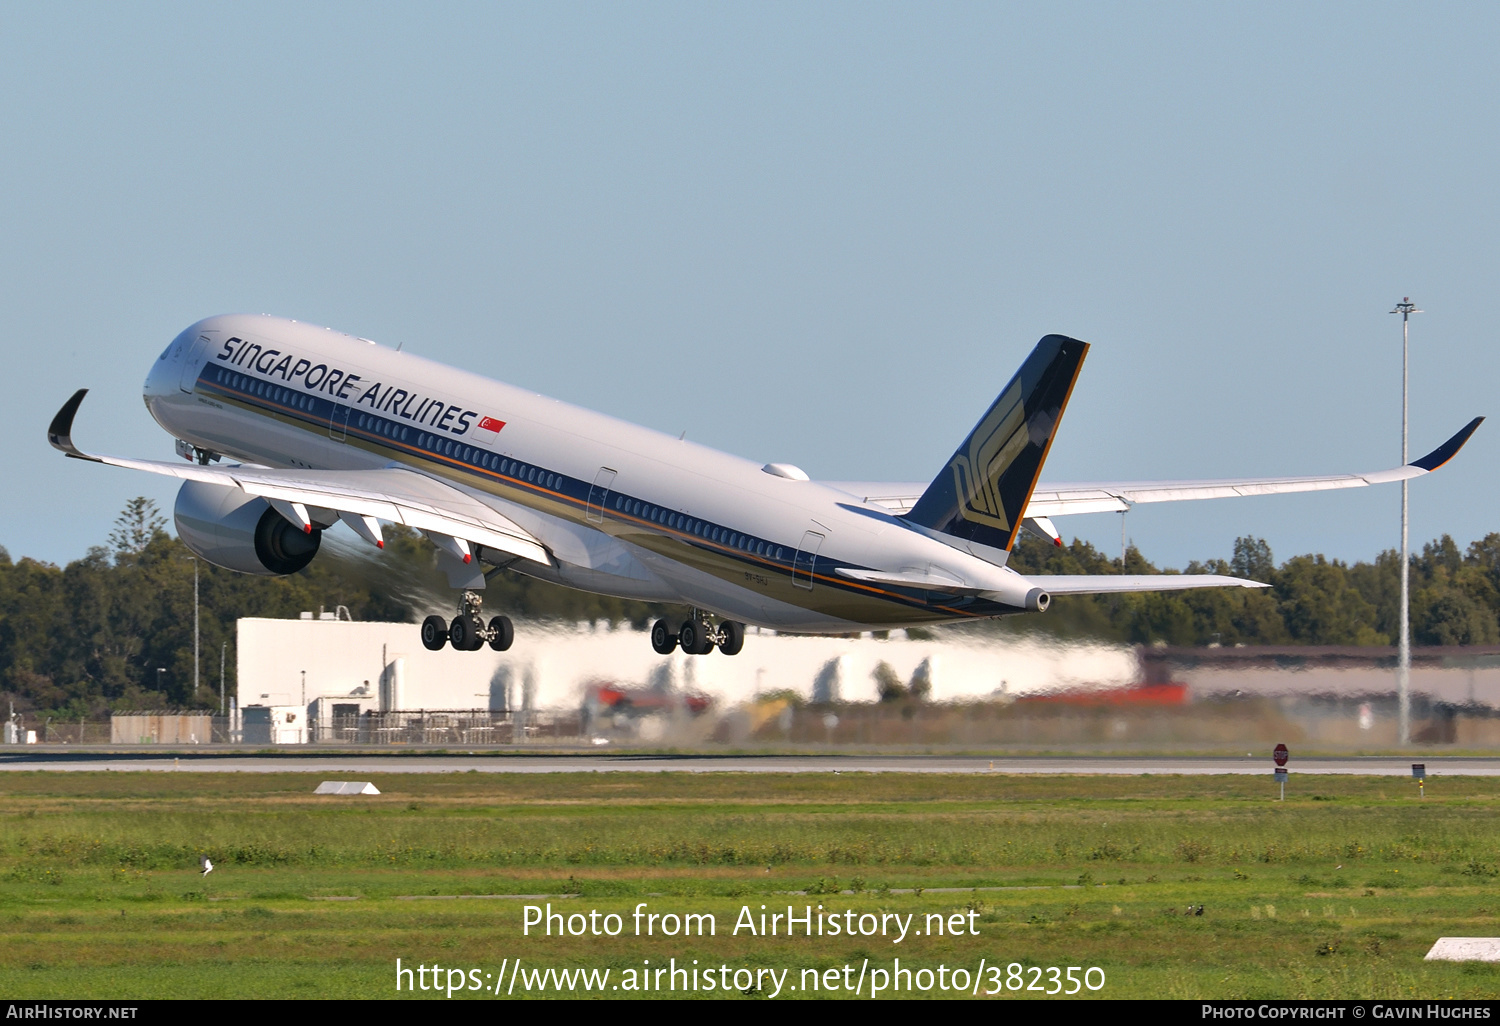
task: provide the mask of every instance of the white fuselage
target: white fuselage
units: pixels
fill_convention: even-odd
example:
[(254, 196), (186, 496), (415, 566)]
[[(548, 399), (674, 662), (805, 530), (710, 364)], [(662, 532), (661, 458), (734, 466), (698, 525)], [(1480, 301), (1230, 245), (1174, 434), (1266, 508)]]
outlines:
[[(1013, 571), (976, 557), (836, 488), (771, 472), (753, 462), (461, 370), (323, 328), (266, 316), (231, 315), (205, 319), (183, 332), (161, 356), (146, 379), (145, 396), (150, 413), (169, 433), (201, 449), (269, 467), (356, 470), (399, 465), (455, 484), (531, 533), (553, 556), (550, 566), (522, 559), (510, 565), (517, 571), (579, 589), (623, 597), (686, 604), (743, 622), (789, 631), (825, 632), (901, 626), (1018, 612), (1027, 582)], [(960, 594), (857, 582), (837, 574), (840, 567), (925, 574), (953, 581)]]

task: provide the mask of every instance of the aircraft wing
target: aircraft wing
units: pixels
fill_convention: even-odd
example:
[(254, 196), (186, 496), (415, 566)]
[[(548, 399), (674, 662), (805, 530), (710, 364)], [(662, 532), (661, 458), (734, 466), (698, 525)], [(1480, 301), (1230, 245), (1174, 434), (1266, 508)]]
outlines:
[[(310, 528), (309, 507), (333, 512), (368, 539), (380, 545), (378, 532), (366, 521), (383, 520), (426, 532), (441, 545), (453, 540), (475, 544), (550, 565), (550, 557), (541, 543), (522, 528), (463, 491), (438, 479), (396, 466), (360, 471), (288, 470), (242, 465), (216, 467), (86, 454), (76, 447), (71, 438), (72, 422), (88, 389), (80, 389), (62, 408), (49, 426), (48, 441), (69, 457), (188, 480), (239, 487), (249, 494), (264, 498), (294, 525)], [(467, 547), (459, 545), (455, 555), (468, 555)]]
[[(1052, 485), (1042, 481), (1034, 490), (1024, 513), (1029, 518), (1047, 518), (1074, 514), (1129, 511), (1135, 504), (1355, 488), (1410, 479), (1435, 471), (1454, 457), (1485, 418), (1477, 417), (1435, 450), (1401, 467), (1376, 472), (1314, 476), (1182, 481), (1114, 482)], [(825, 482), (830, 486), (851, 494), (865, 503), (878, 505), (897, 515), (910, 509), (928, 485), (924, 483)]]
[(881, 506), (889, 512), (899, 515), (911, 509), (928, 486), (928, 482), (818, 482), (824, 485), (845, 492), (862, 503)]

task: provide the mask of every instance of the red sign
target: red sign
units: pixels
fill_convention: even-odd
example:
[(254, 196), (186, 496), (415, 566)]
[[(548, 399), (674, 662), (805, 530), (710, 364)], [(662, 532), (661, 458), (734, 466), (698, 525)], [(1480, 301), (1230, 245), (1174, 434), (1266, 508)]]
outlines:
[(1289, 755), (1289, 751), (1284, 743), (1279, 743), (1273, 751), (1273, 757), (1275, 762), (1278, 767), (1284, 767), (1288, 761)]

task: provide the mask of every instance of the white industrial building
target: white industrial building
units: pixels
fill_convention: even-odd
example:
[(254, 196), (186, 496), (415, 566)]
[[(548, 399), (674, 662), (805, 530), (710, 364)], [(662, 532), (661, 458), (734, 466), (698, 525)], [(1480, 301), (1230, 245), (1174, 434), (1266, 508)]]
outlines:
[[(1273, 702), (1226, 716), (1255, 715), (1279, 725), (1295, 720), (1305, 735), (1349, 744), (1384, 735), (1391, 727), (1394, 678), (1387, 649), (1145, 649), (1029, 636), (1000, 638), (962, 629), (932, 631), (932, 641), (893, 636), (806, 637), (751, 631), (739, 656), (657, 656), (644, 632), (604, 625), (519, 624), (511, 651), (429, 651), (421, 645), (418, 625), (307, 618), (296, 620), (242, 619), (238, 625), (238, 714), (230, 721), (230, 738), (252, 744), (339, 742), (462, 745), (555, 738), (668, 740), (687, 744), (749, 737), (769, 715), (783, 718), (781, 735), (792, 736), (786, 692), (812, 702), (870, 703), (865, 712), (815, 713), (828, 738), (842, 720), (845, 734), (869, 741), (911, 733), (853, 724), (914, 711), (880, 704), (876, 670), (883, 662), (900, 682), (923, 681), (930, 687), (921, 706), (934, 717), (957, 703), (1049, 697), (1075, 702), (1079, 691), (1125, 689), (1147, 682), (1171, 682), (1177, 696)], [(1422, 649), (1413, 672), (1414, 690), (1427, 710), (1426, 740), (1489, 745), (1500, 736), (1500, 649)], [(1035, 724), (989, 729), (990, 740), (1049, 737), (1046, 707), (1026, 702)], [(1067, 737), (1086, 740), (1089, 715), (1080, 714)], [(969, 721), (962, 716), (943, 730), (964, 735)], [(1135, 729), (1117, 716), (1112, 739)], [(1166, 724), (1160, 703), (1147, 716)], [(1201, 719), (1193, 720), (1193, 737), (1201, 739)], [(1130, 700), (1167, 701), (1142, 694)]]
[[(957, 632), (936, 632), (940, 640), (916, 641), (896, 631), (891, 638), (786, 636), (752, 631), (738, 656), (657, 656), (644, 632), (604, 625), (517, 624), (515, 644), (509, 652), (426, 650), (415, 624), (304, 618), (296, 620), (248, 618), (238, 621), (237, 663), (238, 701), (247, 743), (293, 743), (315, 739), (379, 740), (353, 722), (369, 723), (371, 714), (430, 711), (506, 714), (579, 709), (589, 688), (603, 684), (705, 695), (721, 710), (773, 691), (792, 691), (811, 701), (875, 701), (879, 695), (874, 670), (884, 661), (903, 682), (920, 676), (931, 682), (930, 702), (985, 699), (1081, 685), (1122, 687), (1138, 679), (1135, 651), (1123, 646), (1069, 643), (1066, 647), (1031, 637), (1001, 640)], [(496, 721), (474, 716), (448, 737), (486, 739)]]

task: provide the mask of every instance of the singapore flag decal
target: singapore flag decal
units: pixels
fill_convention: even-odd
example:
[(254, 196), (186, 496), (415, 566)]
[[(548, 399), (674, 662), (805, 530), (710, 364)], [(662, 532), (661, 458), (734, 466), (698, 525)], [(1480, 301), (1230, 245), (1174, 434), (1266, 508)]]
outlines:
[(505, 425), (505, 422), (485, 415), (479, 422), (475, 430), (475, 438), (481, 442), (493, 442)]

